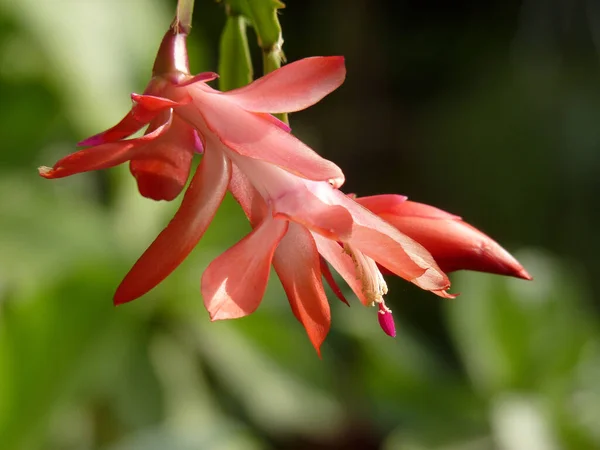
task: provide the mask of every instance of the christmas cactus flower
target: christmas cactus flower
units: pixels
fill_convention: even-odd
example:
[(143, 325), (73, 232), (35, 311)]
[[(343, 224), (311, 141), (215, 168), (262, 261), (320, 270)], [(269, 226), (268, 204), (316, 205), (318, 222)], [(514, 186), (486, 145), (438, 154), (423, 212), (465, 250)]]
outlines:
[[(211, 152), (206, 143), (216, 141), (225, 145), (230, 151), (243, 156), (265, 160), (301, 176), (316, 180), (328, 180), (337, 185), (343, 183), (343, 174), (335, 164), (322, 158), (288, 132), (290, 128), (270, 114), (298, 111), (312, 105), (339, 86), (346, 76), (343, 57), (320, 57), (308, 58), (292, 63), (265, 76), (242, 88), (223, 93), (208, 86), (207, 82), (218, 77), (215, 73), (202, 73), (196, 76), (190, 75), (186, 46), (186, 35), (173, 26), (163, 38), (153, 69), (152, 78), (142, 95), (132, 94), (134, 104), (131, 110), (118, 124), (106, 131), (82, 141), (80, 145), (89, 147), (78, 151), (60, 160), (52, 168), (42, 167), (38, 170), (44, 178), (59, 178), (82, 172), (112, 167), (128, 161), (142, 195), (158, 200), (171, 200), (179, 194), (187, 181), (194, 152)], [(133, 139), (125, 139), (146, 126), (145, 136)]]
[(463, 221), (461, 217), (449, 213), (432, 206), (407, 200), (405, 196), (395, 195), (377, 195), (357, 198), (356, 201), (394, 226), (400, 231), (414, 239), (426, 248), (445, 272), (450, 272), (458, 270), (469, 270), (511, 276), (531, 281), (531, 277), (518, 261), (495, 241), (474, 227)]
[(450, 285), (449, 281), (426, 249), (327, 183), (308, 180), (261, 161), (233, 156), (233, 174), (229, 188), (250, 220), (254, 229), (248, 236), (213, 261), (202, 275), (202, 295), (212, 320), (236, 318), (250, 314), (259, 306), (265, 291), (272, 263), (281, 281), (295, 316), (303, 325), (317, 352), (330, 329), (330, 310), (321, 279), (322, 275), (331, 276), (323, 259), (329, 262), (351, 286), (363, 304), (368, 306), (379, 305), (381, 327), (389, 334), (394, 335), (391, 313), (383, 298), (388, 289), (377, 264), (422, 288), (444, 297), (451, 297), (446, 291)]

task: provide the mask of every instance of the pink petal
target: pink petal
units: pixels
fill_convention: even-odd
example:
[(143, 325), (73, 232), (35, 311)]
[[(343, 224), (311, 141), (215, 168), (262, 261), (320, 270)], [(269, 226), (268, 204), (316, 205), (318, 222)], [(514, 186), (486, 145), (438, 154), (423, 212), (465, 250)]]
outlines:
[(60, 178), (79, 173), (113, 167), (129, 160), (140, 154), (140, 152), (146, 145), (150, 144), (168, 131), (172, 121), (172, 117), (170, 114), (168, 120), (153, 131), (139, 138), (124, 141), (114, 142), (83, 149), (73, 153), (58, 161), (52, 169), (43, 168), (39, 174), (45, 178)]
[(183, 104), (188, 103), (191, 99), (186, 102), (177, 102), (170, 99), (151, 95), (137, 94), (133, 93), (131, 96), (132, 100), (139, 105), (142, 109), (140, 112), (143, 118), (147, 114), (160, 112), (169, 109), (174, 108)]
[(267, 113), (253, 113), (257, 116), (263, 119), (268, 122), (273, 124), (277, 126), (286, 132), (291, 132), (291, 128), (289, 125), (272, 115)]
[(224, 197), (229, 181), (231, 173), (231, 164), (221, 151), (212, 151), (205, 154), (185, 194), (181, 206), (171, 221), (135, 264), (118, 288), (114, 297), (115, 304), (120, 304), (136, 299), (147, 292), (158, 284), (170, 274), (186, 257), (200, 240), (215, 214)]
[[(304, 185), (298, 185), (281, 197), (275, 200), (273, 207), (275, 217), (282, 217), (300, 224), (311, 230), (316, 232), (326, 237), (337, 240), (344, 240), (349, 237), (353, 229), (353, 222), (352, 217), (348, 211), (343, 206), (327, 203), (319, 197), (320, 192), (314, 193)], [(327, 183), (323, 183), (323, 189), (329, 191), (334, 191)]]
[(215, 80), (215, 79), (220, 78), (218, 74), (214, 72), (203, 72), (187, 79), (177, 82), (177, 87), (183, 87), (191, 85), (197, 83), (204, 83)]
[(249, 85), (227, 92), (223, 94), (246, 110), (255, 112), (278, 113), (295, 112), (306, 108), (316, 103), (343, 83), (346, 74), (344, 62), (344, 57), (318, 57), (306, 58), (289, 64), (258, 79)]
[(235, 199), (240, 205), (250, 222), (252, 227), (256, 227), (259, 223), (263, 221), (268, 211), (267, 205), (258, 192), (236, 165), (232, 163), (232, 175), (229, 185), (229, 189)]
[(135, 103), (130, 111), (118, 124), (107, 130), (84, 140), (78, 143), (78, 146), (94, 146), (106, 143), (118, 141), (127, 137), (138, 131), (150, 122), (162, 112), (179, 104), (168, 99), (147, 95), (141, 95), (133, 93), (132, 98)]
[(329, 331), (331, 319), (330, 310), (321, 280), (319, 256), (314, 242), (309, 231), (303, 227), (295, 224), (290, 224), (288, 232), (279, 244), (273, 260), (273, 264), (285, 290), (293, 312), (305, 328), (311, 342), (320, 356), (320, 348)]
[(392, 215), (416, 217), (436, 219), (461, 220), (461, 217), (454, 215), (442, 210), (429, 205), (418, 203), (411, 201), (407, 201), (407, 197), (399, 195), (387, 194), (356, 198), (355, 201), (372, 212), (377, 215)]
[(206, 124), (211, 132), (217, 135), (222, 143), (233, 151), (243, 156), (261, 160), (278, 166), (289, 172), (308, 179), (320, 181), (332, 181), (336, 186), (340, 186), (344, 180), (344, 175), (340, 168), (332, 162), (323, 158), (292, 135), (262, 118), (240, 108), (232, 102), (228, 101), (220, 94), (210, 93), (200, 89), (195, 89), (190, 93), (194, 98), (195, 107), (190, 105), (178, 108), (177, 113), (203, 133)]
[(322, 274), (325, 279), (337, 298), (348, 306), (351, 306), (347, 300), (342, 292), (333, 275), (329, 268), (327, 261), (322, 257), (320, 257), (320, 266)]
[(364, 296), (361, 283), (357, 276), (355, 265), (351, 258), (337, 242), (326, 238), (317, 234), (313, 233), (314, 238), (319, 252), (326, 261), (339, 273), (362, 303), (366, 306), (371, 306), (371, 301)]
[(387, 311), (382, 304), (379, 304), (379, 310), (377, 314), (380, 326), (384, 332), (388, 335), (392, 337), (396, 337), (396, 330), (392, 314), (388, 309)]
[(471, 270), (511, 276), (530, 280), (531, 277), (518, 261), (495, 241), (485, 234), (462, 220), (458, 217), (434, 207), (427, 205), (408, 201), (389, 212), (383, 212), (380, 216), (399, 230), (417, 241), (425, 247), (444, 271)]
[(339, 202), (344, 205), (351, 214), (354, 221), (352, 235), (348, 242), (365, 254), (397, 275), (415, 284), (423, 289), (438, 293), (449, 288), (450, 283), (446, 275), (439, 267), (429, 252), (421, 245), (340, 192), (337, 190)]
[(264, 221), (243, 239), (213, 261), (205, 271), (202, 277), (202, 292), (205, 306), (212, 320), (230, 319), (242, 317), (254, 312), (259, 305), (264, 295), (268, 281), (273, 254), (288, 228), (288, 222), (267, 217)]

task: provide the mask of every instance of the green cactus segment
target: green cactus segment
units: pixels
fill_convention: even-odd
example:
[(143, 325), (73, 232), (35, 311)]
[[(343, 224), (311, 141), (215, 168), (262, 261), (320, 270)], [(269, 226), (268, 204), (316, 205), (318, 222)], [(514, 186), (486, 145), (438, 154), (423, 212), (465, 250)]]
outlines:
[(221, 91), (225, 91), (233, 89), (249, 84), (253, 79), (253, 73), (252, 64), (246, 31), (247, 26), (247, 22), (246, 18), (240, 15), (228, 15), (226, 21), (225, 27), (221, 36), (220, 47), (220, 54), (218, 71), (220, 75), (219, 82), (219, 87)]

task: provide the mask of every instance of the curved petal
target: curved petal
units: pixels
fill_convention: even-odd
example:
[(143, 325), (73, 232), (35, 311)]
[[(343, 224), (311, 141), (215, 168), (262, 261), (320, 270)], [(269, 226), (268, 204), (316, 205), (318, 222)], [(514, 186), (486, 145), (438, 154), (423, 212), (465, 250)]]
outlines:
[(244, 174), (235, 164), (232, 164), (232, 175), (229, 185), (229, 189), (235, 199), (240, 205), (253, 227), (257, 226), (266, 217), (268, 210), (267, 205), (260, 195)]
[(344, 183), (344, 175), (340, 168), (332, 162), (323, 158), (299, 140), (279, 127), (262, 118), (240, 108), (232, 102), (223, 99), (223, 95), (208, 93), (200, 89), (195, 89), (190, 93), (194, 99), (194, 105), (189, 105), (178, 108), (176, 112), (201, 131), (207, 127), (211, 132), (215, 134), (226, 147), (243, 156), (261, 160), (278, 166), (289, 172), (308, 179), (318, 181), (331, 181), (337, 188)]
[(444, 291), (449, 288), (450, 283), (446, 275), (438, 266), (431, 254), (420, 244), (395, 228), (340, 192), (336, 191), (340, 204), (344, 205), (352, 216), (354, 223), (352, 235), (348, 242), (365, 254), (397, 275), (415, 284), (423, 289), (431, 291), (440, 295), (438, 291)]
[(338, 299), (344, 303), (348, 306), (351, 306), (347, 300), (342, 292), (333, 275), (329, 268), (327, 261), (321, 256), (320, 259), (320, 266), (323, 276), (334, 293)]
[(380, 216), (385, 215), (387, 216), (392, 215), (438, 219), (455, 220), (460, 221), (461, 217), (452, 214), (432, 206), (407, 200), (405, 196), (389, 194), (371, 196), (356, 198), (355, 201), (375, 214)]
[[(320, 197), (321, 189), (317, 189), (315, 194), (306, 185), (302, 184), (296, 186), (274, 201), (273, 210), (274, 217), (284, 217), (322, 235), (331, 239), (342, 240), (349, 238), (353, 228), (353, 222), (351, 214), (341, 205), (327, 203)], [(329, 184), (323, 183), (322, 188), (327, 196), (329, 190), (333, 190)]]
[(154, 287), (170, 274), (189, 254), (201, 238), (212, 220), (225, 194), (231, 174), (231, 163), (222, 152), (212, 151), (205, 154), (185, 194), (181, 206), (171, 221), (135, 264), (117, 289), (114, 298), (115, 304), (120, 304), (136, 299)]
[(372, 301), (366, 298), (363, 292), (361, 283), (358, 277), (354, 263), (351, 258), (338, 243), (317, 234), (313, 233), (313, 237), (316, 243), (319, 252), (326, 261), (340, 274), (364, 306), (370, 306)]
[(231, 319), (245, 316), (255, 311), (262, 299), (267, 286), (273, 254), (288, 228), (288, 222), (267, 217), (264, 221), (242, 240), (212, 261), (202, 276), (202, 293), (205, 306), (212, 320)]
[(80, 150), (69, 155), (58, 161), (51, 169), (46, 167), (40, 167), (39, 172), (42, 177), (51, 179), (64, 177), (79, 173), (95, 170), (110, 168), (132, 159), (142, 151), (144, 146), (152, 143), (158, 138), (166, 133), (171, 125), (172, 117), (170, 113), (168, 120), (153, 131), (139, 138), (123, 141), (108, 143)]
[(130, 111), (118, 124), (107, 130), (86, 139), (78, 143), (78, 146), (95, 146), (106, 143), (119, 141), (133, 134), (148, 124), (162, 112), (180, 104), (169, 99), (148, 95), (140, 95), (135, 93), (130, 95), (134, 101), (134, 105)]
[(268, 122), (273, 124), (277, 126), (286, 132), (291, 132), (291, 127), (286, 123), (274, 116), (270, 114), (266, 113), (253, 113), (257, 116), (263, 119)]
[(183, 80), (176, 83), (178, 87), (183, 87), (191, 85), (197, 83), (205, 83), (219, 78), (218, 74), (214, 72), (203, 72), (201, 73)]
[(322, 284), (319, 257), (315, 243), (309, 231), (303, 227), (296, 224), (290, 224), (288, 232), (281, 241), (273, 259), (273, 265), (281, 281), (295, 316), (305, 328), (311, 342), (320, 356), (320, 348), (329, 331), (331, 319), (329, 305)]
[(444, 271), (471, 270), (511, 276), (530, 280), (532, 278), (517, 260), (494, 240), (474, 227), (463, 221), (458, 217), (434, 207), (428, 205), (407, 201), (406, 205), (396, 208), (392, 214), (386, 213), (381, 214), (382, 218), (394, 226), (403, 233), (415, 240), (428, 249), (436, 261)]
[[(145, 197), (155, 200), (172, 200), (180, 194), (189, 177), (193, 156), (196, 150), (196, 132), (189, 124), (177, 116), (174, 116), (170, 129), (158, 139), (148, 144), (135, 159), (131, 160), (130, 167), (131, 173), (136, 179), (140, 193)], [(148, 129), (152, 129), (152, 121)]]
[(234, 101), (245, 110), (256, 112), (277, 113), (295, 112), (306, 108), (316, 103), (341, 85), (345, 78), (346, 72), (343, 57), (339, 56), (331, 57), (316, 57), (306, 58), (286, 65), (260, 78), (246, 86), (226, 92), (221, 94)]
[(132, 93), (130, 98), (142, 108), (140, 112), (145, 117), (146, 114), (163, 112), (165, 110), (174, 108), (183, 104), (189, 103), (190, 99), (186, 101), (179, 102), (166, 98), (150, 95)]

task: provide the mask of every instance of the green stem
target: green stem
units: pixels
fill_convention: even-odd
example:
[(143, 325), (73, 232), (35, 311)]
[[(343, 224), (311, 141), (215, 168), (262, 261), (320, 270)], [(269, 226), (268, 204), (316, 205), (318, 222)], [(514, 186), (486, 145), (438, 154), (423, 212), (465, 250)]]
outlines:
[(194, 6), (194, 0), (178, 0), (176, 16), (171, 26), (171, 27), (176, 33), (189, 34), (191, 31), (192, 21), (192, 17)]

